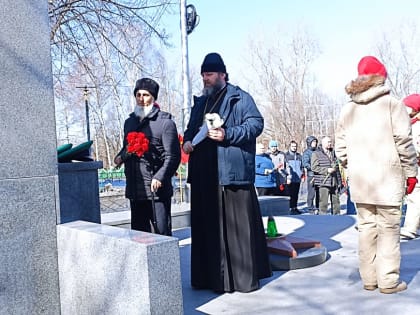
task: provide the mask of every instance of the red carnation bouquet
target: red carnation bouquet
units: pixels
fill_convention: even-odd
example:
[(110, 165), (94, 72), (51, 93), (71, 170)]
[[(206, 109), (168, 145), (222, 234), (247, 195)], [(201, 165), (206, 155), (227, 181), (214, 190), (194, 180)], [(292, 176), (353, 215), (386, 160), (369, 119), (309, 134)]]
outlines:
[(183, 142), (184, 144), (183, 136), (179, 134), (178, 133), (178, 138), (181, 148), (181, 164), (189, 163), (188, 162), (189, 158), (189, 154), (187, 154), (182, 150)]
[(139, 157), (143, 156), (144, 153), (148, 151), (149, 147), (149, 140), (148, 140), (143, 132), (129, 132), (127, 136), (128, 145), (127, 148), (127, 152), (135, 154)]

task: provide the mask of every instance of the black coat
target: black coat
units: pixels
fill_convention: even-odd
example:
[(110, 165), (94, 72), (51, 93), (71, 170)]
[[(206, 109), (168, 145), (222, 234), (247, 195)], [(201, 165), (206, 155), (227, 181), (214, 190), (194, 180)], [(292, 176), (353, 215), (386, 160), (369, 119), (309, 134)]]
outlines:
[[(132, 112), (124, 125), (124, 139), (123, 148), (118, 155), (120, 155), (125, 165), (126, 185), (125, 197), (131, 200), (140, 200), (151, 199), (151, 189), (150, 191), (151, 180), (154, 178), (162, 182), (162, 187), (157, 191), (156, 196), (160, 199), (166, 199), (171, 197), (173, 193), (173, 189), (171, 180), (179, 165), (181, 156), (177, 130), (175, 123), (169, 113), (161, 111), (157, 107), (153, 107), (150, 113), (140, 122), (139, 118)], [(134, 154), (127, 154), (127, 134), (133, 131), (143, 132), (149, 141), (149, 149), (141, 158)]]
[[(224, 122), (222, 127), (225, 131), (225, 137), (222, 142), (217, 143), (217, 157), (218, 165), (217, 169), (219, 185), (243, 185), (254, 184), (255, 176), (255, 154), (256, 138), (262, 133), (264, 126), (264, 120), (253, 99), (249, 94), (238, 87), (227, 83), (226, 93), (217, 111)], [(194, 105), (191, 110), (191, 117), (187, 127), (184, 133), (184, 142), (191, 141), (198, 132), (203, 123), (206, 106), (207, 97), (202, 96), (200, 97), (194, 97)], [(198, 163), (195, 158), (194, 150), (190, 156), (189, 169), (192, 169), (194, 163)], [(191, 175), (187, 180), (193, 184)]]
[[(254, 185), (255, 173), (255, 139), (263, 130), (263, 119), (250, 95), (236, 87), (228, 84), (225, 96), (214, 108), (214, 112), (218, 112), (224, 121), (225, 139), (219, 142), (207, 138), (195, 146), (189, 161), (189, 180), (191, 184), (191, 283), (194, 288), (211, 289), (220, 292), (230, 292), (235, 291), (248, 292), (258, 288), (260, 278), (271, 276), (271, 272), (263, 224)], [(191, 118), (184, 136), (184, 141), (191, 141), (202, 124), (207, 102), (206, 98), (196, 98), (191, 113)]]

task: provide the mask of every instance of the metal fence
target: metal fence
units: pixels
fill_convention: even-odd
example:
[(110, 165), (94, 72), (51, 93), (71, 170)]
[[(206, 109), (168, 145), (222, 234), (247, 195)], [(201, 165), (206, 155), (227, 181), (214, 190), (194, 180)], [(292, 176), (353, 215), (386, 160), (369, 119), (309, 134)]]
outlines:
[[(100, 201), (101, 213), (107, 213), (121, 211), (125, 211), (130, 209), (129, 200), (125, 198), (125, 190), (126, 180), (124, 172), (124, 168), (110, 170), (100, 169), (98, 172), (99, 191)], [(178, 204), (187, 202), (188, 203), (190, 199), (189, 192), (189, 187), (186, 182), (181, 173), (179, 175), (172, 178), (173, 192), (172, 203)], [(181, 174), (181, 177), (178, 176)]]

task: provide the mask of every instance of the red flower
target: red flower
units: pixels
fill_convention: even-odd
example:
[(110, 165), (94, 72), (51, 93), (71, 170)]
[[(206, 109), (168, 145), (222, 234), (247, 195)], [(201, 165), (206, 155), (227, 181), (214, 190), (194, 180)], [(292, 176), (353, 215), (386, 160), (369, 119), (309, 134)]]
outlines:
[(183, 144), (183, 136), (180, 134), (178, 134), (178, 138), (181, 148), (181, 164), (185, 164), (188, 163), (189, 158), (189, 154), (186, 154), (183, 150), (182, 148)]
[(128, 153), (133, 153), (140, 157), (146, 152), (148, 151), (149, 147), (149, 141), (146, 137), (144, 133), (140, 132), (132, 132), (128, 133), (127, 138), (128, 143), (127, 150)]

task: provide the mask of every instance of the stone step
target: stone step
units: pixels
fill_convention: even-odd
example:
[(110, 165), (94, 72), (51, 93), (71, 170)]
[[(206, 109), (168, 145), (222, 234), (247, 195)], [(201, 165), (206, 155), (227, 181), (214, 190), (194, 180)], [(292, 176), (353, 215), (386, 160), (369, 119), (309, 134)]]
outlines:
[[(277, 196), (258, 196), (262, 216), (267, 216), (271, 215), (276, 216), (289, 214), (289, 197)], [(173, 229), (177, 229), (189, 227), (191, 223), (191, 217), (190, 204), (187, 203), (172, 204), (172, 225)], [(130, 228), (131, 216), (131, 211), (127, 210), (101, 214), (101, 223), (107, 225)]]
[(263, 216), (268, 216), (272, 215), (273, 216), (288, 215), (289, 213), (289, 205), (290, 197), (286, 196), (259, 196), (258, 198), (260, 206), (261, 214)]
[[(122, 227), (123, 228), (130, 228), (131, 220), (131, 210), (121, 211), (101, 214), (101, 223), (106, 225)], [(172, 225), (173, 229), (178, 229), (182, 228), (189, 227), (191, 223), (190, 220), (190, 210), (181, 210), (177, 209), (172, 211)]]

